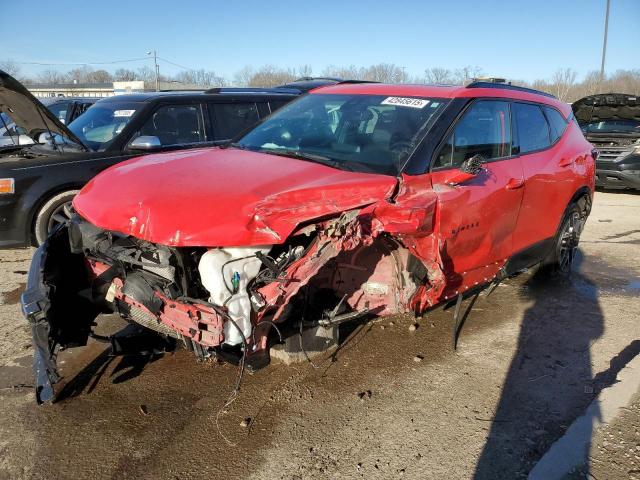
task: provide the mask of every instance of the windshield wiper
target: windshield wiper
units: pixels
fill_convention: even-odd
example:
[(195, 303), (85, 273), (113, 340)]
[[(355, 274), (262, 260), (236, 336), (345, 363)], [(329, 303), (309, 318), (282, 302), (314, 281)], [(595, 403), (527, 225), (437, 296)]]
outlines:
[(259, 151), (263, 153), (286, 157), (304, 160), (322, 164), (343, 170), (351, 170), (347, 163), (337, 161), (323, 155), (307, 153), (294, 150), (261, 148)]
[(245, 145), (243, 145), (237, 142), (226, 142), (221, 145), (220, 146), (221, 149), (233, 148), (241, 150), (257, 151), (256, 150)]

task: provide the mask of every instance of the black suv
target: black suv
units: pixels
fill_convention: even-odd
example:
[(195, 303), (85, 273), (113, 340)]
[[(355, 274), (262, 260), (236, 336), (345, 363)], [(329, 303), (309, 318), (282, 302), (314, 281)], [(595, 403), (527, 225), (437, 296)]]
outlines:
[(587, 96), (574, 103), (572, 107), (576, 118), (586, 138), (598, 149), (599, 153), (596, 164), (596, 186), (609, 189), (640, 189), (640, 98), (634, 95), (614, 93)]
[[(242, 88), (217, 88), (205, 91), (143, 93), (110, 97), (98, 101), (83, 114), (66, 126), (36, 99), (20, 83), (0, 70), (0, 110), (25, 132), (37, 144), (0, 146), (0, 248), (18, 247), (41, 244), (54, 226), (66, 220), (70, 213), (70, 202), (79, 189), (100, 171), (132, 157), (162, 151), (218, 145), (225, 142), (311, 88), (308, 81), (289, 84), (285, 87), (260, 89)], [(332, 78), (313, 83), (313, 87), (338, 82)]]

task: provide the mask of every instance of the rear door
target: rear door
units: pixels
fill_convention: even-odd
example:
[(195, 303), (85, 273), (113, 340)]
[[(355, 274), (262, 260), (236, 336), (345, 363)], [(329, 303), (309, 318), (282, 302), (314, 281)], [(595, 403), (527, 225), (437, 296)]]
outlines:
[(541, 250), (544, 250), (542, 242), (553, 238), (567, 204), (573, 192), (572, 187), (574, 177), (572, 167), (577, 158), (567, 156), (562, 135), (566, 128), (566, 120), (558, 111), (552, 108), (533, 103), (516, 102), (512, 104), (514, 124), (516, 132), (514, 146), (515, 153), (520, 154), (525, 181), (525, 185), (521, 212), (514, 237), (514, 251), (521, 251), (540, 244)]
[(239, 102), (208, 103), (208, 109), (213, 132), (213, 141), (221, 141), (230, 140), (248, 128), (256, 124), (260, 120), (260, 116), (257, 103), (254, 101), (237, 101)]
[[(490, 277), (497, 270), (496, 263), (508, 258), (512, 252), (513, 233), (516, 226), (522, 200), (524, 179), (520, 159), (513, 155), (510, 104), (508, 100), (483, 100), (472, 103), (457, 122), (438, 153), (432, 166), (432, 183), (439, 200), (439, 224), (441, 235), (441, 254), (450, 291), (472, 278), (482, 282), (484, 270)], [(486, 161), (481, 172), (472, 179), (454, 186), (449, 183), (463, 162), (477, 154), (482, 155)]]

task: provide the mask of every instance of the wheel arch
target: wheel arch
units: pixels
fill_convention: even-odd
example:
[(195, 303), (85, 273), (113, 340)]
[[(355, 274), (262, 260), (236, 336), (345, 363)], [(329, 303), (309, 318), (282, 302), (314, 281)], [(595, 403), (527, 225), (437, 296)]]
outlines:
[(587, 217), (591, 210), (593, 194), (592, 190), (587, 186), (582, 186), (575, 192), (566, 206), (561, 217), (559, 218), (554, 237), (557, 237), (563, 223), (566, 218), (571, 207), (575, 204), (579, 205), (581, 209), (585, 210)]
[(26, 238), (28, 238), (32, 246), (36, 246), (35, 226), (37, 215), (42, 208), (50, 199), (59, 194), (67, 191), (76, 190), (80, 190), (83, 188), (84, 184), (76, 182), (68, 182), (68, 183), (57, 185), (47, 190), (41, 195), (38, 198), (36, 202), (35, 201), (29, 212), (29, 216), (26, 223), (27, 232), (26, 233)]

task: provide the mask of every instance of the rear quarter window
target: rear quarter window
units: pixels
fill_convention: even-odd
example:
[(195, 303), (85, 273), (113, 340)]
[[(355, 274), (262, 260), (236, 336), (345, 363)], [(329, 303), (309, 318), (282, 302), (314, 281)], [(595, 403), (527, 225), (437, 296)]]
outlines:
[(543, 107), (544, 111), (550, 127), (551, 139), (553, 144), (558, 138), (560, 138), (566, 129), (567, 123), (563, 116), (559, 112), (553, 108), (549, 107)]
[(522, 154), (547, 148), (551, 145), (550, 128), (540, 106), (532, 104), (518, 103), (513, 103), (513, 109), (514, 117), (516, 121), (518, 136), (518, 142), (519, 152), (513, 152)]

